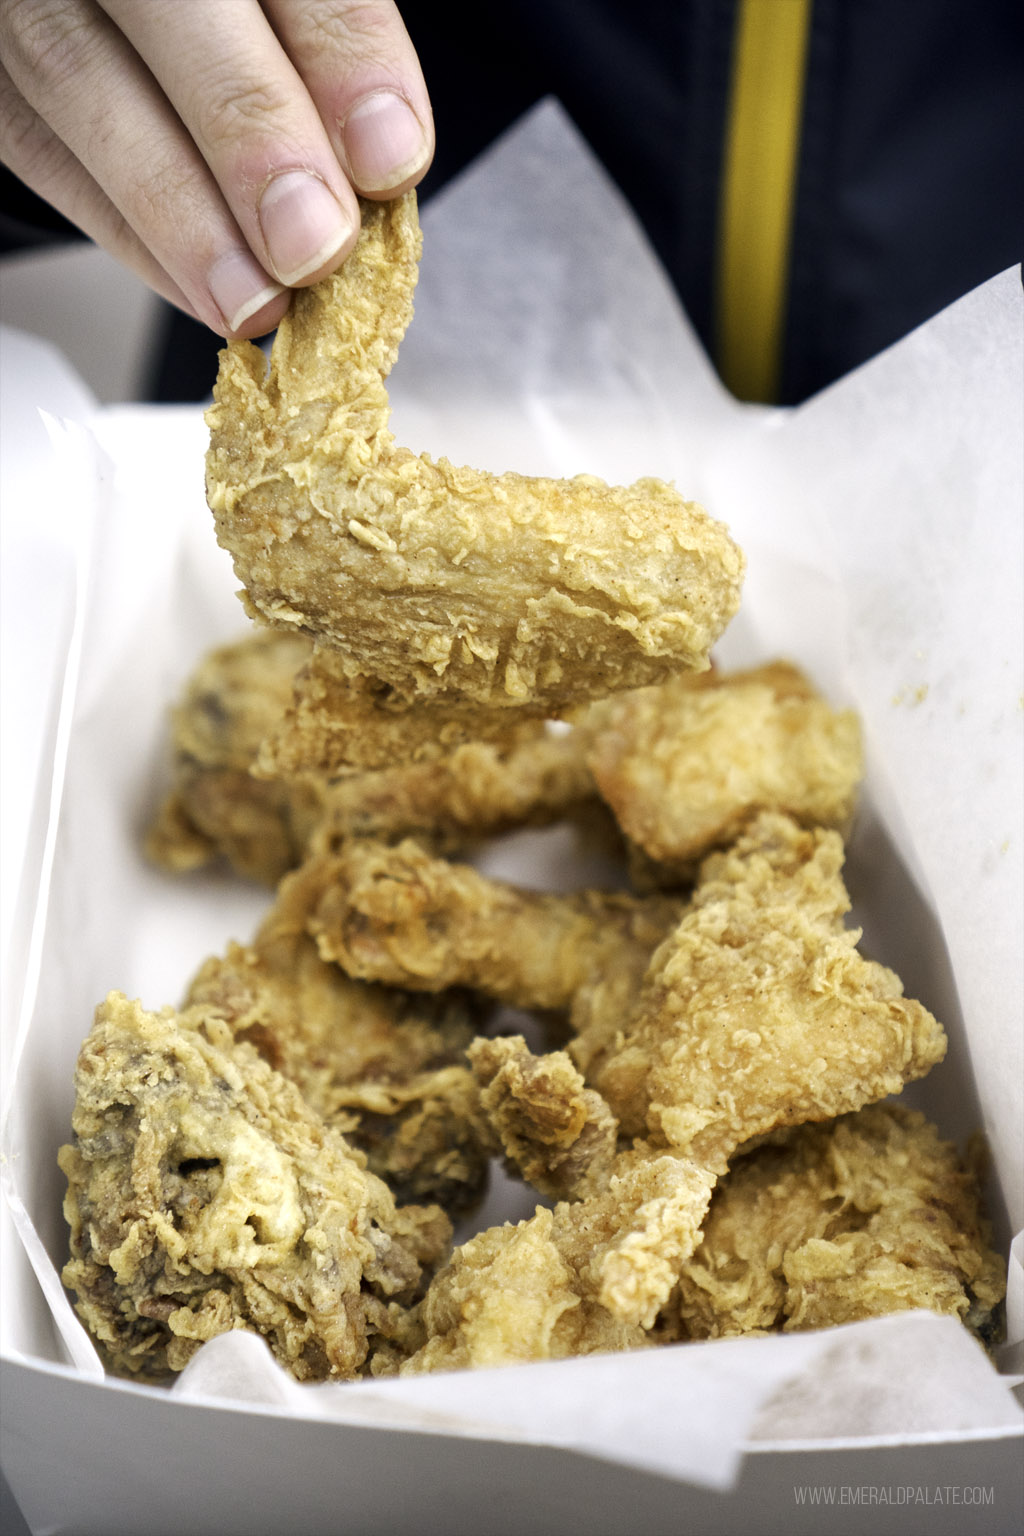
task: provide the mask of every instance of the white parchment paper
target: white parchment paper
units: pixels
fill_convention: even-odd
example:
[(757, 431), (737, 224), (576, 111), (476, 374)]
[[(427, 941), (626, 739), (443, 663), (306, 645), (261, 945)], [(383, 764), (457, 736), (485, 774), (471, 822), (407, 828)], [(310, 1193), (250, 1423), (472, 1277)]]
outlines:
[[(803, 664), (835, 703), (855, 703), (865, 719), (870, 772), (847, 871), (865, 941), (948, 1026), (950, 1056), (912, 1095), (954, 1140), (984, 1127), (994, 1154), (993, 1204), (1001, 1244), (1022, 1226), (1022, 596), (1021, 288), (1019, 271), (996, 278), (876, 360), (795, 411), (740, 407), (721, 390), (627, 208), (554, 103), (543, 106), (424, 212), (425, 256), (415, 318), (392, 379), (393, 427), (401, 443), (495, 470), (671, 479), (729, 524), (750, 559), (743, 609), (718, 651), (727, 666), (786, 655)], [(4, 1185), (20, 1243), (5, 1243), (5, 1352), (20, 1359), (68, 1360), (87, 1375), (103, 1373), (57, 1279), (66, 1248), (56, 1150), (68, 1136), (73, 1062), (97, 1001), (115, 986), (154, 1008), (176, 1000), (202, 957), (252, 933), (269, 897), (222, 874), (175, 880), (143, 864), (139, 839), (166, 782), (166, 707), (203, 650), (245, 628), (229, 563), (216, 546), (201, 487), (206, 433), (199, 411), (120, 406), (88, 414), (89, 434), (64, 426), (29, 447), (16, 480), (43, 503), (78, 487), (68, 591), (78, 591), (67, 637), (44, 667), (29, 640), (39, 622), (30, 584), (15, 584), (4, 633), (19, 636), (19, 666), (34, 669), (55, 774), (34, 822), (18, 825), (26, 851), (23, 912), (11, 926)], [(285, 1377), (257, 1338), (235, 1333), (205, 1346), (173, 1389), (180, 1397), (268, 1404), (289, 1415), (568, 1446), (715, 1487), (729, 1484), (748, 1439), (768, 1436), (953, 1435), (1005, 1426), (1018, 1416), (1005, 1382), (959, 1325), (917, 1313), (812, 1335), (734, 1341), (456, 1376), (309, 1389)], [(489, 869), (543, 885), (560, 858), (557, 844), (533, 835), (495, 851)], [(485, 1219), (526, 1215), (533, 1201), (500, 1185)], [(1018, 1293), (1011, 1298), (1011, 1338), (1024, 1332)]]

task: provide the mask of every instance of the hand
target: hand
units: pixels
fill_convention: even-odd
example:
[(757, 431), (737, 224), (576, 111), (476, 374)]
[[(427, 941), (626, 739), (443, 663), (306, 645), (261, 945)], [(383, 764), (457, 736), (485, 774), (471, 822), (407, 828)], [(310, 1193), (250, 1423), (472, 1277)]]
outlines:
[(309, 285), (338, 266), (351, 249), (359, 229), (358, 193), (370, 198), (394, 197), (420, 180), (433, 154), (433, 128), (428, 96), (411, 42), (391, 0), (32, 0), (0, 0), (0, 156), (15, 174), (168, 299), (224, 336), (255, 336), (274, 328), (287, 309), (292, 287)]

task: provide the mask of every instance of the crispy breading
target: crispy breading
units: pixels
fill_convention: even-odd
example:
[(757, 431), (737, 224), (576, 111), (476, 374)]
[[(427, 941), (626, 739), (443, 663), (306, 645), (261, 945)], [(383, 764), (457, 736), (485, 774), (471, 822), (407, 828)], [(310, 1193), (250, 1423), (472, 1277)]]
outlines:
[(585, 474), (566, 481), (488, 474), (399, 449), (389, 431), (386, 380), (411, 314), (420, 243), (414, 193), (391, 202), (362, 204), (362, 229), (356, 248), (339, 270), (311, 288), (298, 290), (277, 333), (268, 370), (263, 353), (249, 342), (233, 342), (223, 351), (210, 422), (207, 487), (220, 541), (231, 553), (250, 608), (278, 627), (306, 630), (337, 651), (343, 677), (365, 680), (391, 703), (446, 700), (501, 712), (518, 709), (556, 717), (564, 705), (661, 680), (676, 671), (707, 667), (709, 650), (737, 608), (745, 561), (723, 526), (662, 482), (650, 479), (617, 489)]
[(627, 1150), (619, 1152), (602, 1189), (582, 1200), (560, 1203), (555, 1210), (554, 1232), (560, 1249), (577, 1274), (585, 1294), (593, 1297), (617, 1320), (650, 1329), (670, 1295), (681, 1264), (700, 1243), (700, 1231), (716, 1181), (715, 1173), (696, 1161), (638, 1140)]
[(688, 898), (656, 892), (634, 897), (635, 915), (629, 933), (605, 952), (602, 963), (593, 966), (574, 989), (569, 1012), (571, 1031), (569, 1045), (573, 1059), (584, 1074), (589, 1076), (593, 1064), (614, 1046), (635, 1015), (650, 963), (659, 945), (682, 919), (688, 907)]
[(528, 1221), (486, 1229), (456, 1249), (449, 1264), (435, 1277), (408, 1330), (405, 1360), (395, 1350), (379, 1350), (370, 1366), (375, 1374), (413, 1375), (442, 1370), (486, 1368), (600, 1352), (640, 1348), (651, 1342), (639, 1326), (615, 1319), (601, 1304), (581, 1294), (579, 1282), (553, 1236), (554, 1216), (540, 1208)]
[(77, 1309), (114, 1370), (151, 1377), (182, 1369), (202, 1341), (234, 1328), (254, 1329), (300, 1380), (351, 1378), (362, 1370), (373, 1336), (393, 1332), (391, 1302), (412, 1302), (446, 1249), (451, 1225), (438, 1207), (397, 1207), (385, 1184), (367, 1171), (360, 1156), (314, 1114), (297, 1090), (214, 1015), (197, 1008), (179, 1016), (169, 1009), (155, 1015), (114, 992), (100, 1007), (78, 1059), (72, 1145), (62, 1148), (59, 1161), (69, 1182), (64, 1211), (71, 1229), (71, 1258), (63, 1272), (64, 1284), (77, 1295)]
[(435, 762), (469, 741), (484, 741), (506, 752), (513, 746), (525, 720), (538, 725), (545, 712), (525, 708), (499, 708), (445, 695), (416, 700), (413, 708), (405, 695), (371, 678), (351, 674), (351, 660), (327, 644), (317, 644), (307, 665), (297, 674), (292, 702), (279, 726), (268, 734), (258, 757), (258, 770), (263, 776), (286, 777), (309, 771), (330, 775), (351, 770), (369, 771), (389, 766)]
[(977, 1181), (955, 1150), (921, 1114), (894, 1104), (873, 1105), (826, 1124), (798, 1126), (736, 1161), (713, 1195), (700, 1248), (682, 1266), (678, 1290), (665, 1317), (680, 1337), (706, 1338), (742, 1333), (822, 1327), (914, 1308), (958, 1316), (988, 1344), (996, 1342), (998, 1308), (1005, 1291), (1005, 1265), (992, 1248)]
[(635, 691), (594, 705), (584, 719), (591, 739), (588, 760), (596, 781), (627, 837), (648, 857), (667, 867), (678, 878), (694, 874), (696, 864), (709, 850), (731, 843), (760, 810), (784, 810), (805, 825), (848, 830), (864, 766), (859, 721), (853, 710), (833, 711), (798, 669), (781, 661), (748, 671), (681, 676), (654, 688)]
[(802, 829), (789, 816), (764, 812), (730, 851), (708, 857), (689, 909), (652, 958), (634, 1016), (618, 1038), (589, 1058), (588, 1079), (608, 1101), (625, 1135), (647, 1135), (721, 1171), (739, 1144), (780, 1126), (829, 1118), (894, 1093), (942, 1059), (947, 1045), (943, 1029), (923, 1005), (906, 997), (894, 972), (858, 954), (858, 932), (843, 927), (850, 902), (841, 877), (844, 847), (838, 832)]
[(606, 1185), (616, 1153), (618, 1124), (605, 1102), (589, 1088), (564, 1050), (537, 1055), (530, 1051), (521, 1035), (492, 1038), (479, 1037), (468, 1047), (468, 1058), (480, 1091), (480, 1112), (489, 1131), (488, 1149), (541, 1194), (557, 1200), (579, 1198)]
[(476, 1116), (476, 1086), (464, 1054), (481, 1020), (466, 994), (417, 994), (355, 980), (319, 957), (314, 941), (307, 935), (308, 891), (297, 876), (283, 880), (276, 901), (250, 946), (231, 945), (225, 955), (207, 959), (190, 986), (187, 1001), (222, 1015), (237, 1040), (248, 1040), (277, 1071), (296, 1084), (310, 1108), (365, 1155), (369, 1166), (402, 1201), (435, 1201), (455, 1216), (477, 1203), (486, 1182), (487, 1155)]
[(670, 1294), (682, 1261), (694, 1251), (715, 1180), (711, 1174), (685, 1159), (640, 1147), (618, 1156), (602, 1189), (579, 1201), (559, 1203), (552, 1211), (541, 1208), (528, 1220), (489, 1229), (460, 1246), (430, 1284), (403, 1344), (413, 1353), (403, 1362), (395, 1351), (381, 1352), (379, 1369), (411, 1374), (444, 1369), (484, 1367), (645, 1346), (650, 1340), (649, 1330)]
[(207, 653), (194, 671), (172, 716), (174, 786), (147, 837), (146, 852), (157, 863), (178, 873), (200, 867), (222, 853), (241, 875), (273, 885), (301, 860), (313, 840), (320, 849), (352, 836), (371, 836), (391, 841), (414, 834), (438, 851), (456, 851), (473, 840), (521, 826), (541, 825), (601, 805), (584, 758), (583, 735), (568, 729), (555, 730), (542, 720), (516, 721), (502, 743), (469, 741), (438, 758), (334, 776), (302, 771), (274, 776), (257, 769), (262, 743), (289, 708), (295, 676), (311, 652), (307, 638), (261, 627)]
[(438, 760), (403, 764), (345, 778), (332, 783), (311, 847), (315, 851), (337, 851), (344, 841), (358, 837), (394, 842), (412, 836), (436, 852), (454, 853), (483, 838), (523, 827), (548, 825), (562, 818), (579, 818), (600, 806), (577, 733), (549, 731), (543, 721), (520, 722), (508, 745), (469, 741)]
[(566, 895), (525, 890), (485, 877), (470, 866), (433, 857), (410, 839), (393, 848), (365, 838), (346, 844), (335, 857), (308, 861), (303, 875), (323, 892), (307, 924), (324, 958), (337, 962), (353, 976), (431, 991), (454, 986), (468, 986), (513, 1006), (543, 1009), (568, 1009), (576, 993), (598, 974), (640, 956), (643, 963), (679, 915), (682, 902), (670, 896), (637, 897), (623, 892), (587, 890)]
[(146, 839), (146, 853), (153, 861), (177, 873), (200, 868), (222, 853), (241, 875), (272, 885), (298, 861), (320, 816), (326, 789), (326, 781), (310, 776), (285, 780), (257, 780), (251, 771), (263, 739), (283, 717), (291, 701), (295, 675), (309, 657), (310, 643), (304, 636), (261, 627), (226, 645), (217, 647), (201, 658), (172, 714), (173, 787)]

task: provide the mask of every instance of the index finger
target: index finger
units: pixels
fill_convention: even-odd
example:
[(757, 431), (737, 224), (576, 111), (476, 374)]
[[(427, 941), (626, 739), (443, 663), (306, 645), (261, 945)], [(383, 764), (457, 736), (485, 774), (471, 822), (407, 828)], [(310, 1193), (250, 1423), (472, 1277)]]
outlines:
[(353, 187), (365, 197), (394, 197), (414, 186), (428, 169), (434, 150), (434, 128), (428, 93), (413, 45), (394, 5), (357, 3), (353, 0), (322, 0), (321, 4), (298, 6), (286, 0), (264, 0), (267, 15), (317, 107), (333, 147)]
[(242, 0), (198, 8), (172, 0), (103, 0), (105, 10), (147, 65), (202, 156), (247, 244), (263, 268), (287, 288), (313, 281), (337, 264), (354, 244), (359, 224), (358, 202), (302, 78), (283, 49), (257, 0)]

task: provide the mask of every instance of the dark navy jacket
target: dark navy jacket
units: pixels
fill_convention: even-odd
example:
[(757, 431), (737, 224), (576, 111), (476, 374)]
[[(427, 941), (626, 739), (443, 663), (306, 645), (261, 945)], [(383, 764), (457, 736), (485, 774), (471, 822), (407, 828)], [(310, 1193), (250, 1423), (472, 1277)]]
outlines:
[[(832, 381), (1024, 254), (1024, 0), (813, 0), (804, 62), (777, 400), (795, 403)], [(634, 207), (712, 358), (721, 198), (737, 21), (745, 0), (502, 0), (458, 8), (437, 0), (398, 0), (421, 59), (435, 109), (438, 151), (420, 196), (432, 193), (542, 96), (556, 95)], [(176, 321), (177, 332), (152, 392), (156, 398), (201, 398), (213, 384), (215, 344)], [(8, 248), (35, 237), (47, 217), (18, 184), (6, 179), (2, 236)], [(785, 5), (788, 0), (753, 0), (761, 6)]]

